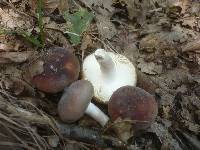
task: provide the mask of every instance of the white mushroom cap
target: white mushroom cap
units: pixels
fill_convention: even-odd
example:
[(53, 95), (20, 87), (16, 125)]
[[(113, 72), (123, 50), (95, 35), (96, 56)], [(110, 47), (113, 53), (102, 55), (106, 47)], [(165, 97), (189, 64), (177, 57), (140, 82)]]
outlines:
[(85, 58), (83, 62), (83, 77), (84, 79), (89, 81), (93, 84), (94, 90), (94, 94), (95, 98), (101, 102), (106, 103), (108, 102), (110, 98), (114, 91), (123, 86), (129, 85), (134, 86), (136, 85), (137, 78), (136, 71), (134, 66), (125, 56), (111, 52), (107, 52), (103, 49), (97, 49), (95, 52)]

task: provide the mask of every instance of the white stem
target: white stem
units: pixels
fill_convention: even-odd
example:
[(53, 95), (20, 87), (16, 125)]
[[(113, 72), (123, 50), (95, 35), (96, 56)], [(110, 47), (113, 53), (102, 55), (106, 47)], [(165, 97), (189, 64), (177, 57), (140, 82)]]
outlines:
[(95, 52), (95, 56), (98, 63), (99, 63), (100, 67), (101, 70), (103, 75), (108, 76), (113, 76), (113, 75), (115, 72), (115, 65), (112, 59), (107, 52), (103, 49), (97, 49)]
[(100, 126), (105, 126), (109, 119), (110, 118), (95, 105), (92, 103), (90, 103), (87, 108), (85, 112), (85, 113), (94, 119), (102, 125)]

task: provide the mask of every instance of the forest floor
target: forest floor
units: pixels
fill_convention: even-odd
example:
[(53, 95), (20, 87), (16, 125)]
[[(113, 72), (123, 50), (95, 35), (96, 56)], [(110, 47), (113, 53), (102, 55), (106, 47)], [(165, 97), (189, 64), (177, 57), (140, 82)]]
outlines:
[[(19, 150), (23, 149), (34, 150), (54, 149), (57, 150), (102, 149), (124, 149), (137, 150), (144, 149), (183, 150), (200, 149), (200, 4), (199, 0), (93, 0), (43, 0), (1, 0), (0, 3), (0, 149), (11, 150)], [(103, 48), (124, 55), (130, 59), (136, 67), (138, 79), (137, 86), (154, 95), (158, 103), (158, 115), (155, 121), (149, 130), (130, 139), (127, 144), (122, 143), (118, 137), (111, 132), (109, 128), (104, 129), (93, 120), (86, 115), (74, 124), (65, 124), (60, 122), (57, 112), (57, 104), (62, 93), (54, 94), (48, 94), (38, 90), (27, 80), (26, 73), (31, 63), (41, 56), (48, 52), (48, 48), (58, 46), (68, 49), (73, 49), (74, 54), (79, 58), (81, 64), (84, 58), (93, 52), (98, 48)], [(95, 103), (106, 112), (107, 106), (102, 104)]]

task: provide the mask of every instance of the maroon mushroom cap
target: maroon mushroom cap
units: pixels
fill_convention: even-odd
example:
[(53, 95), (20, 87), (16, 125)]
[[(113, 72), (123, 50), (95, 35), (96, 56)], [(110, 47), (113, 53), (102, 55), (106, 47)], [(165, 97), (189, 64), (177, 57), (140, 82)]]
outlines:
[(37, 62), (41, 61), (42, 63), (43, 61), (43, 72), (39, 74), (34, 75), (32, 78), (32, 83), (40, 90), (49, 93), (56, 93), (62, 90), (68, 85), (74, 81), (78, 79), (79, 74), (80, 70), (80, 65), (78, 59), (74, 54), (64, 48), (56, 47), (52, 49), (46, 54), (46, 55), (41, 58), (38, 59)]
[(83, 80), (79, 80), (74, 82), (69, 86), (69, 87), (65, 89), (64, 93), (60, 100), (58, 104), (58, 113), (62, 121), (70, 123), (76, 121), (84, 115), (85, 111), (90, 103), (94, 93), (94, 90), (92, 85), (89, 81)]
[(118, 119), (124, 119), (133, 120), (134, 124), (134, 127), (133, 125), (135, 131), (149, 127), (156, 117), (157, 116), (158, 108), (157, 104), (153, 96), (144, 90), (140, 88), (131, 86), (123, 86), (114, 92), (110, 99), (108, 106), (108, 111), (112, 121), (114, 121)]

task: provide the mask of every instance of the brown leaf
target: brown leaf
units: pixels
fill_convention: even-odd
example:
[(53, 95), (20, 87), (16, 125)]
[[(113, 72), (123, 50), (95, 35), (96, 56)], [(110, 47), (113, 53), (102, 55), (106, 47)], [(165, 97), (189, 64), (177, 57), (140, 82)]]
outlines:
[(158, 65), (153, 62), (149, 62), (149, 63), (144, 61), (144, 59), (143, 58), (139, 58), (138, 60), (139, 64), (136, 66), (141, 69), (141, 71), (148, 74), (152, 74), (153, 75), (162, 73), (163, 67), (162, 69), (162, 65)]
[(117, 32), (115, 27), (113, 23), (110, 22), (110, 18), (105, 16), (105, 14), (101, 14), (103, 15), (96, 15), (97, 19), (97, 24), (98, 30), (103, 40), (104, 39), (110, 39), (115, 35), (116, 35)]
[(183, 47), (182, 48), (182, 52), (195, 51), (199, 51), (200, 53), (200, 38), (197, 39), (192, 41), (188, 43)]
[(7, 28), (14, 29), (17, 27), (21, 27), (21, 28), (25, 26), (29, 26), (30, 28), (30, 23), (29, 21), (31, 20), (28, 20), (22, 19), (21, 15), (17, 14), (14, 10), (6, 8), (3, 8), (5, 9), (0, 8), (0, 16), (1, 20), (0, 24)]
[(110, 20), (110, 18), (114, 12), (114, 7), (112, 7), (112, 3), (114, 3), (110, 0), (102, 1), (104, 0), (81, 0), (85, 5), (91, 8), (93, 7), (96, 8), (98, 13), (95, 14), (97, 22), (97, 26), (100, 34), (103, 40), (104, 39), (110, 39), (117, 33), (116, 29), (114, 25)]
[(17, 51), (19, 48), (20, 44), (18, 43), (14, 46), (10, 44), (7, 43), (7, 44), (0, 43), (0, 52), (3, 51)]
[(27, 51), (23, 52), (1, 52), (0, 55), (0, 64), (13, 63), (11, 62), (20, 63), (26, 61), (33, 53), (32, 51)]
[(36, 61), (32, 64), (31, 65), (29, 69), (30, 76), (31, 78), (36, 75), (41, 74), (44, 70), (43, 66), (44, 62), (42, 61)]
[(85, 35), (82, 40), (81, 47), (80, 49), (83, 51), (87, 49), (88, 45), (90, 45), (92, 42), (92, 40), (90, 36), (89, 35)]
[(182, 149), (179, 144), (173, 137), (168, 130), (167, 127), (166, 127), (160, 123), (153, 123), (151, 129), (152, 127), (153, 132), (157, 135), (159, 139), (162, 144), (162, 146), (167, 145), (167, 149), (182, 150)]
[[(44, 9), (45, 13), (49, 14), (55, 11), (55, 9), (56, 9), (58, 8), (61, 13), (62, 13), (67, 10), (68, 10), (69, 6), (68, 4), (68, 0), (46, 0), (42, 1), (44, 2)], [(35, 12), (37, 7), (37, 0), (31, 0), (31, 5), (33, 12)]]
[(111, 12), (113, 12), (114, 8), (112, 6), (112, 2), (113, 4), (112, 0), (105, 0), (107, 1), (103, 0), (81, 0), (85, 5), (91, 8), (92, 7), (102, 7), (103, 5), (103, 7)]
[(45, 12), (49, 14), (50, 13), (52, 13), (57, 7), (61, 13), (62, 13), (67, 10), (68, 10), (69, 6), (68, 4), (68, 0), (45, 0), (44, 3), (45, 3), (44, 6)]

